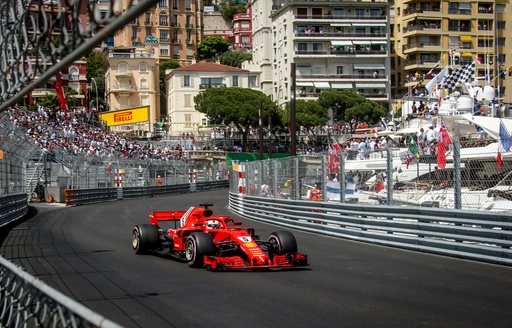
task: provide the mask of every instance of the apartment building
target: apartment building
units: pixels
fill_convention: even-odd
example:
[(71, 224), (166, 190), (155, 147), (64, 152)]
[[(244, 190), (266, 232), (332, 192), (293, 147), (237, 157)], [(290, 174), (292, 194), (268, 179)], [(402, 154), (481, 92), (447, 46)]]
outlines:
[[(106, 101), (110, 106), (109, 110), (113, 111), (137, 107), (146, 106), (150, 106), (150, 122), (119, 126), (112, 127), (113, 131), (122, 132), (128, 132), (135, 131), (144, 136), (146, 132), (153, 131), (153, 124), (160, 121), (159, 76), (159, 72), (158, 57), (156, 53), (157, 47), (152, 47), (148, 45), (145, 47), (118, 47), (110, 49), (108, 56), (109, 69), (106, 73), (105, 81), (106, 97)], [(148, 43), (150, 44), (151, 38), (148, 38)]]
[(195, 109), (194, 97), (203, 91), (210, 88), (223, 87), (234, 87), (259, 89), (258, 76), (260, 74), (248, 70), (219, 64), (210, 62), (200, 62), (188, 66), (166, 71), (166, 89), (168, 93), (168, 102), (167, 117), (170, 118), (170, 127), (169, 131), (171, 135), (178, 136), (184, 133), (197, 133), (199, 127), (208, 125), (208, 121), (206, 115), (200, 112)]
[[(198, 44), (202, 41), (202, 0), (160, 0), (157, 5), (133, 21), (115, 34), (113, 41), (111, 40), (115, 47), (137, 47), (142, 46), (147, 36), (151, 35), (157, 38), (159, 42), (157, 52), (158, 58), (161, 60), (172, 59), (177, 60), (183, 65), (191, 64), (194, 60)], [(116, 0), (118, 5), (126, 5), (129, 0)]]
[(298, 99), (317, 99), (323, 90), (341, 90), (357, 92), (370, 99), (384, 103), (388, 102), (390, 98), (389, 74), (390, 70), (389, 10), (387, 1), (325, 1), (251, 0), (253, 16), (253, 61), (260, 66), (262, 91), (272, 96), (281, 105), (290, 101), (291, 87), (291, 63), (296, 63), (296, 91)]
[(399, 98), (418, 83), (420, 91), (428, 81), (431, 75), (425, 75), (433, 69), (432, 76), (447, 65), (454, 66), (477, 61), (476, 75), (480, 84), (490, 83), (496, 87), (500, 87), (498, 93), (504, 102), (512, 102), (511, 78), (504, 74), (500, 74), (500, 78), (495, 78), (499, 72), (503, 72), (512, 65), (511, 51), (512, 47), (512, 33), (506, 31), (512, 25), (510, 4), (508, 0), (484, 0), (480, 1), (470, 0), (461, 1), (435, 0), (396, 0), (392, 6), (392, 22), (394, 49), (395, 58), (393, 60), (394, 75), (392, 79), (393, 90), (396, 90), (395, 96)]
[(252, 47), (252, 8), (249, 4), (245, 7), (247, 8), (246, 13), (235, 14), (233, 17), (233, 23), (232, 21), (233, 29), (233, 48), (238, 49), (245, 49), (250, 50)]

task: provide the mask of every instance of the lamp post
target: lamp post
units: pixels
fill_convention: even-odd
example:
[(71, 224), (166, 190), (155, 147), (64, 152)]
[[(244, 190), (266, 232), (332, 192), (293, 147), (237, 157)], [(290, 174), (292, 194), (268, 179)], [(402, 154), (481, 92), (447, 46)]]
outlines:
[(99, 110), (98, 99), (98, 91), (97, 84), (94, 78), (91, 78), (91, 81), (94, 82), (95, 87), (96, 99), (96, 110)]

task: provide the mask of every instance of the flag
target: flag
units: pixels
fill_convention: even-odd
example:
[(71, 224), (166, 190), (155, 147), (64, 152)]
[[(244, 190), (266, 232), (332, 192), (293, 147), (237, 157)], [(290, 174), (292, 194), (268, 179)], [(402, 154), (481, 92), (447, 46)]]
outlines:
[(501, 153), (500, 148), (501, 147), (498, 147), (497, 160), (497, 165), (500, 170), (503, 166), (503, 162)]
[(443, 143), (439, 142), (438, 141), (437, 148), (437, 165), (439, 169), (444, 169), (446, 165), (446, 158), (445, 147)]
[(512, 148), (512, 139), (506, 128), (502, 119), (500, 119), (500, 126), (499, 131), (500, 143), (506, 153), (507, 152)]
[(406, 143), (411, 154), (415, 156), (419, 156), (419, 150), (418, 146), (416, 142), (411, 135), (408, 135), (406, 139)]
[(430, 96), (432, 96), (436, 94), (438, 84), (444, 83), (443, 82), (445, 76), (448, 72), (448, 67), (446, 67), (442, 70), (436, 75), (426, 84), (425, 88), (426, 88), (429, 95)]
[(340, 159), (339, 155), (341, 151), (341, 149), (340, 145), (336, 142), (333, 142), (335, 143), (329, 145), (328, 154), (329, 154), (328, 159), (328, 168), (329, 174), (338, 173), (339, 173)]
[(383, 180), (379, 178), (376, 184), (375, 190), (377, 194), (378, 193), (382, 190), (383, 190), (385, 186)]
[(60, 109), (65, 110), (67, 110), (67, 101), (64, 94), (64, 87), (63, 87), (61, 74), (62, 73), (58, 72), (56, 81), (55, 86), (55, 87), (59, 100)]
[(453, 70), (451, 74), (444, 78), (443, 87), (450, 92), (459, 84), (469, 82), (475, 74), (475, 70), (476, 60), (470, 64), (465, 65), (460, 67)]
[(452, 140), (451, 139), (450, 134), (442, 118), (440, 118), (440, 123), (441, 121), (438, 137), (438, 144), (442, 144), (444, 148), (451, 144)]

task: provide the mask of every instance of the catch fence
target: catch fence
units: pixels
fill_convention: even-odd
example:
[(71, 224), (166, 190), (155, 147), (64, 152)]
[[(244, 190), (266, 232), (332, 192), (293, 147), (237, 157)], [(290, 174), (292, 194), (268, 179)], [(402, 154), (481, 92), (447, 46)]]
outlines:
[(503, 152), (497, 160), (499, 143), (488, 143), (475, 148), (456, 142), (448, 147), (445, 154), (446, 161), (439, 161), (437, 154), (428, 152), (413, 157), (407, 148), (386, 148), (372, 151), (356, 152), (343, 151), (338, 155), (314, 155), (238, 163), (234, 168), (230, 183), (231, 192), (247, 195), (296, 200), (310, 200), (349, 203), (415, 206), (491, 211), (512, 211), (512, 155)]

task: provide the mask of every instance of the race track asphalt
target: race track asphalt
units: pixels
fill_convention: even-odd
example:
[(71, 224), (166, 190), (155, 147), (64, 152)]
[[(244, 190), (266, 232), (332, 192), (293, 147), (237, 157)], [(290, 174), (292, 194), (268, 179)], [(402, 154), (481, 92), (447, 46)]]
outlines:
[[(0, 250), (3, 255), (54, 287), (110, 319), (127, 327), (381, 327), (510, 327), (512, 320), (512, 268), (384, 247), (294, 231), (301, 252), (308, 254), (311, 266), (306, 270), (271, 272), (212, 272), (200, 269), (191, 269), (187, 265), (165, 257), (152, 255), (135, 255), (131, 248), (131, 228), (136, 224), (148, 222), (148, 212), (158, 210), (181, 210), (205, 202), (214, 203), (214, 213), (235, 216), (227, 208), (227, 190), (144, 199), (126, 200), (68, 208), (40, 207), (37, 215), (18, 224), (5, 234)], [(242, 218), (247, 225), (253, 225), (262, 237), (282, 228)]]

